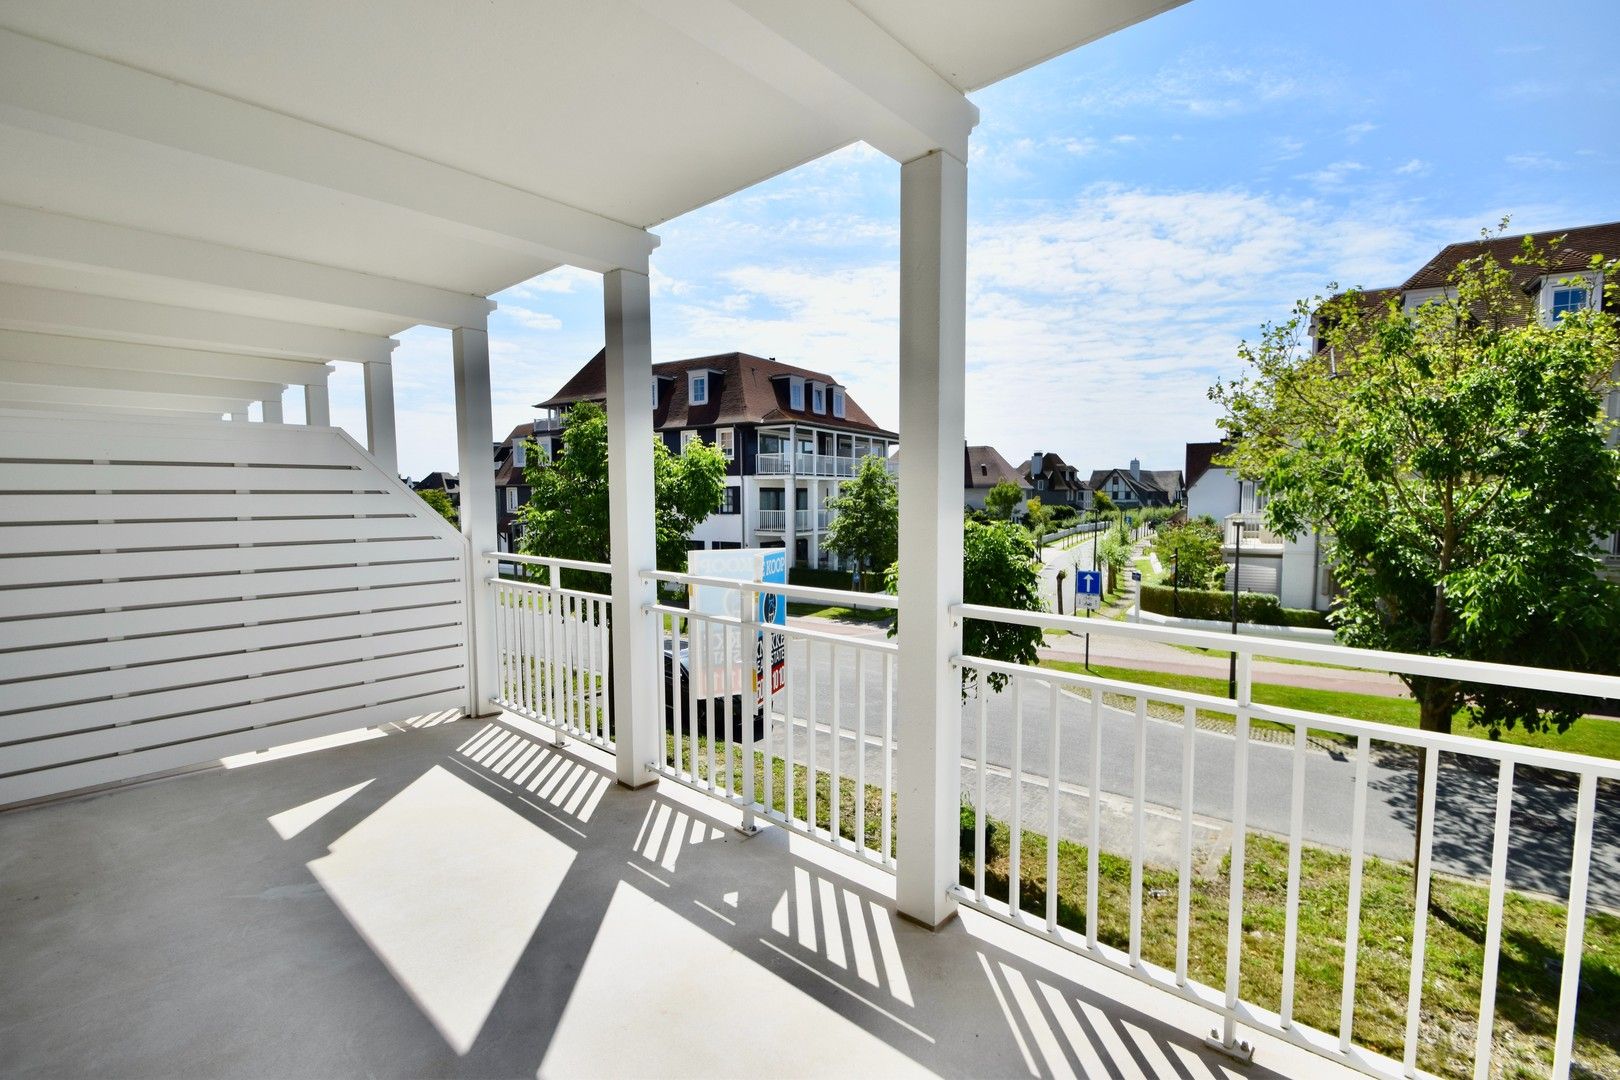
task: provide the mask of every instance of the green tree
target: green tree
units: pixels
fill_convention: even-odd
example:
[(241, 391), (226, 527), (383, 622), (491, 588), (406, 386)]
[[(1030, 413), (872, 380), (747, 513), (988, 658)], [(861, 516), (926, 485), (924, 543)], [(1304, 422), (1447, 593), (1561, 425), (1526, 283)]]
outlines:
[[(594, 403), (581, 403), (570, 408), (562, 432), (562, 449), (554, 461), (546, 461), (531, 444), (524, 476), (531, 487), (531, 498), (518, 514), (523, 527), (522, 550), (524, 554), (604, 562), (610, 559), (608, 494), (609, 486), (607, 417), (603, 409)], [(686, 569), (687, 538), (697, 524), (720, 508), (724, 495), (727, 460), (720, 451), (695, 439), (675, 456), (655, 434), (653, 456), (656, 541), (658, 568), (679, 571)], [(600, 575), (564, 574), (565, 582), (604, 588)]]
[(1010, 481), (1004, 480), (994, 485), (985, 496), (984, 509), (988, 516), (997, 520), (1011, 520), (1013, 513), (1023, 496), (1020, 488)]
[[(1241, 349), (1249, 374), (1211, 389), (1234, 447), (1230, 462), (1269, 491), (1266, 518), (1272, 529), (1292, 536), (1316, 528), (1332, 536), (1330, 557), (1342, 592), (1336, 629), (1349, 644), (1421, 654), (1600, 671), (1620, 667), (1620, 587), (1598, 578), (1592, 538), (1620, 528), (1620, 457), (1609, 444), (1603, 402), (1619, 352), (1613, 310), (1616, 263), (1592, 262), (1609, 283), (1609, 310), (1589, 309), (1544, 327), (1507, 269), (1485, 253), (1456, 267), (1447, 294), (1411, 311), (1352, 292), (1323, 302), (1297, 305), (1289, 321), (1266, 327), (1258, 343)], [(1423, 729), (1448, 732), (1460, 707), (1494, 734), (1505, 727), (1565, 729), (1582, 711), (1580, 702), (1426, 676), (1401, 676), (1419, 703)], [(1545, 267), (1549, 257), (1528, 241), (1516, 264)], [(1305, 350), (1302, 335), (1313, 319), (1322, 347)]]
[(888, 567), (898, 556), (899, 529), (897, 483), (881, 457), (868, 454), (859, 464), (853, 477), (842, 485), (838, 495), (828, 500), (827, 506), (834, 513), (822, 540), (823, 546), (864, 569)]
[[(1039, 563), (1028, 533), (1012, 522), (983, 523), (964, 521), (963, 588), (964, 602), (1027, 611), (1045, 610), (1039, 591), (1040, 578)], [(970, 619), (963, 624), (963, 646), (965, 654), (1016, 664), (1034, 665), (1043, 632), (1038, 628)], [(899, 593), (899, 566), (897, 562), (886, 570), (886, 589), (892, 593)], [(993, 689), (1000, 690), (1008, 677), (992, 673), (985, 677)], [(964, 673), (964, 698), (975, 673)], [(891, 636), (898, 631), (898, 618), (890, 631)]]
[(1092, 510), (1100, 517), (1116, 510), (1116, 506), (1111, 497), (1105, 491), (1095, 491), (1092, 497)]
[(1223, 567), (1221, 529), (1212, 518), (1205, 517), (1156, 530), (1151, 547), (1163, 566), (1174, 571), (1176, 584), (1183, 588), (1204, 589), (1212, 587), (1218, 571)]
[(1119, 574), (1129, 565), (1131, 549), (1129, 542), (1123, 537), (1120, 529), (1116, 527), (1110, 529), (1096, 541), (1096, 557), (1099, 565), (1104, 567), (1107, 575), (1106, 590), (1112, 593), (1117, 587)]
[(1038, 558), (1047, 533), (1051, 531), (1053, 522), (1053, 510), (1045, 505), (1040, 497), (1036, 496), (1028, 500), (1024, 524), (1033, 538)]
[(445, 491), (438, 488), (426, 488), (418, 490), (419, 496), (454, 528), (459, 528), (459, 516), (456, 508)]

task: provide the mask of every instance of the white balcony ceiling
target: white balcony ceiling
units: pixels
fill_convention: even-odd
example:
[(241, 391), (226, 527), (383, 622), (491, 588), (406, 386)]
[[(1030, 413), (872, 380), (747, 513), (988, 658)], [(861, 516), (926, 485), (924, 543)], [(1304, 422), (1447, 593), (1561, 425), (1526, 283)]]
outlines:
[[(0, 327), (123, 339), (123, 324), (95, 304), (82, 329), (59, 317), (43, 328), (10, 321), (6, 309), (75, 305), (75, 296), (111, 297), (173, 323), (195, 309), (243, 319), (242, 342), (216, 330), (200, 335), (195, 347), (262, 353), (265, 323), (326, 327), (380, 338), (421, 322), (453, 326), (482, 309), (470, 302), (567, 262), (599, 269), (636, 263), (657, 242), (643, 230), (849, 143), (864, 140), (901, 161), (940, 145), (961, 152), (977, 112), (961, 95), (1173, 5), (1173, 0), (604, 0), (597, 2), (494, 0), (474, 6), (425, 0), (127, 0), (14, 0), (0, 4)], [(192, 345), (183, 335), (157, 335), (162, 345)]]

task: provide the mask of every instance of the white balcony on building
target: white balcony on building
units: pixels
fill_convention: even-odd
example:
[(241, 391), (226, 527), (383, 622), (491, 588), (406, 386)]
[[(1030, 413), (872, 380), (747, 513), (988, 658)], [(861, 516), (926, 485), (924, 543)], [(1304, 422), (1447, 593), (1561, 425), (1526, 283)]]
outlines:
[[(1437, 1064), (1423, 1020), (1426, 920), (1401, 941), (1412, 977), (1375, 1047), (1358, 1010), (1361, 877), (1367, 859), (1415, 841), (1417, 911), (1440, 874), (1480, 882), (1482, 948), (1499, 953), (1509, 892), (1557, 896), (1571, 911), (1544, 1017), (1549, 1071), (1570, 1076), (1607, 1001), (1578, 1001), (1588, 903), (1614, 909), (1615, 762), (1266, 705), (1252, 698), (1256, 654), (1620, 701), (1620, 680), (962, 605), (968, 137), (978, 113), (965, 94), (1171, 6), (1162, 0), (1003, 4), (747, 0), (439, 5), (55, 0), (0, 9), (0, 16), (0, 839), (0, 1071), (9, 1076), (1127, 1075), (1246, 1076), (1414, 1075)], [(900, 597), (799, 587), (771, 590), (796, 602), (898, 611), (897, 635), (762, 625), (752, 585), (659, 572), (653, 502), (651, 226), (857, 140), (895, 161), (900, 182)], [(612, 547), (604, 564), (497, 555), (491, 419), (492, 388), (487, 297), (566, 265), (602, 274)], [(967, 620), (1236, 652), (1236, 696), (1215, 697), (976, 657), (963, 644)], [(392, 363), (395, 335), (417, 326), (444, 328), (461, 484), (455, 528), (398, 480)], [(1339, 825), (1351, 868), (1336, 969), (1302, 939), (1300, 858)], [(777, 466), (823, 495), (877, 445), (841, 435), (803, 449), (792, 425)], [(1252, 832), (1292, 853), (1279, 930), (1256, 937), (1245, 859)], [(1489, 1073), (1499, 1024), (1495, 960), (1482, 979), (1470, 1065)], [(364, 417), (334, 416), (327, 382), (335, 364), (359, 365)], [(1328, 967), (1337, 1020), (1294, 1010), (1294, 985)], [(1281, 811), (1250, 826), (1250, 781), (1292, 777)], [(712, 612), (667, 602), (694, 586), (735, 592)], [(1407, 809), (1390, 832), (1367, 828), (1368, 804)], [(1253, 989), (1276, 944), (1279, 997)], [(792, 522), (801, 534), (828, 523), (818, 498)], [(302, 397), (306, 424), (282, 423), (287, 389)], [(1006, 688), (962, 697), (963, 673)], [(755, 647), (781, 669), (754, 683)], [(1233, 737), (1201, 729), (1209, 713), (1228, 718)], [(1483, 796), (1484, 823), (1451, 797)]]

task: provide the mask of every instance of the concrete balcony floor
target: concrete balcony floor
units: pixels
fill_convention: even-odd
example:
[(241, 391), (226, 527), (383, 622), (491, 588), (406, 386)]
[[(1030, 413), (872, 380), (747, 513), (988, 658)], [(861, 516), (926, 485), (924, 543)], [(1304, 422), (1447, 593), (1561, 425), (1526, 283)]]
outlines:
[(609, 759), (587, 748), (554, 749), (519, 720), (395, 726), (299, 752), (256, 755), (217, 769), (0, 815), (0, 1037), (6, 1076), (293, 1076), (968, 1075), (1333, 1076), (1337, 1066), (1261, 1036), (1255, 1065), (1243, 1068), (1203, 1046), (1209, 1014), (974, 912), (931, 934), (894, 916), (891, 877), (778, 828), (744, 840), (730, 807), (666, 783), (634, 792), (615, 786)]

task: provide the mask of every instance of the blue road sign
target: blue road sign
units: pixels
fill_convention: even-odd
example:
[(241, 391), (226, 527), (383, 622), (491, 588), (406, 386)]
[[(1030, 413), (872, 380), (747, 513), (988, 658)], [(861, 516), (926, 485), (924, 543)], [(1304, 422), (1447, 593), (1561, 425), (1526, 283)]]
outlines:
[(1084, 571), (1076, 570), (1074, 577), (1077, 596), (1090, 595), (1101, 595), (1102, 575), (1100, 571)]

